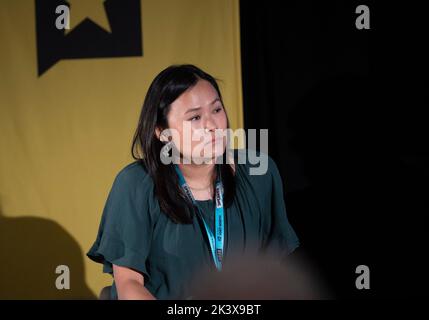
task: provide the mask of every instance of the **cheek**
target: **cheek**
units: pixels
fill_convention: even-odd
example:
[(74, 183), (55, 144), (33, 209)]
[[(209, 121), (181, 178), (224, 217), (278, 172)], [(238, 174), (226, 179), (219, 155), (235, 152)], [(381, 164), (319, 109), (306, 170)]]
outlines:
[(227, 127), (227, 117), (225, 112), (222, 112), (219, 116), (219, 123), (217, 124), (218, 128), (222, 129), (226, 129)]
[(177, 131), (177, 134), (174, 134), (172, 137), (172, 141), (177, 149), (180, 150), (181, 150), (182, 146), (181, 145), (181, 135), (182, 135), (180, 131)]
[(197, 126), (193, 126), (191, 130), (191, 134), (189, 137), (189, 141), (186, 142), (186, 145), (191, 146), (193, 150), (193, 148), (204, 141), (204, 136), (201, 128)]
[(177, 133), (173, 138), (174, 143), (176, 147), (182, 154), (186, 156), (190, 155), (195, 145), (198, 144), (198, 141), (192, 141), (192, 136), (194, 133), (194, 129), (189, 122), (184, 124), (186, 125), (181, 125), (176, 127)]

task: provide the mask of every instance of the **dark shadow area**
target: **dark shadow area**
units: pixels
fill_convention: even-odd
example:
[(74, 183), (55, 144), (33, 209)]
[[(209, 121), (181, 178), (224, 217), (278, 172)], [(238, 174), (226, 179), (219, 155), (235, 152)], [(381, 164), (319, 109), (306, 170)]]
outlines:
[[(423, 212), (428, 212), (424, 181), (428, 181), (428, 162), (415, 154), (408, 157), (408, 162), (401, 156), (386, 152), (386, 142), (381, 139), (382, 122), (368, 101), (371, 97), (371, 90), (362, 77), (345, 74), (338, 77), (326, 80), (314, 87), (289, 115), (287, 124), (295, 133), (295, 138), (291, 141), (294, 149), (299, 153), (311, 187), (287, 194), (287, 208), (293, 215), (296, 227), (300, 232), (304, 250), (314, 258), (327, 277), (327, 282), (333, 285), (339, 297), (352, 298), (384, 297), (395, 298), (411, 297), (419, 294), (419, 283), (425, 276), (425, 265), (419, 260), (423, 247)], [(361, 264), (369, 266), (371, 273), (371, 290), (356, 290), (354, 283), (357, 276), (354, 269)], [(362, 94), (353, 95), (356, 91)]]
[[(371, 30), (362, 31), (355, 28), (355, 8), (362, 3), (338, 1), (321, 2), (305, 0), (288, 2), (285, 6), (272, 0), (257, 5), (246, 1), (240, 1), (240, 12), (245, 128), (269, 128), (269, 153), (277, 163), (284, 183), (286, 205), (290, 221), (301, 241), (301, 246), (294, 254), (306, 257), (314, 263), (338, 298), (399, 298), (421, 296), (427, 283), (427, 264), (423, 258), (424, 251), (425, 217), (429, 211), (429, 156), (426, 106), (429, 99), (426, 79), (422, 79), (429, 69), (428, 50), (421, 40), (425, 35), (424, 18), (402, 25), (401, 33), (394, 28), (395, 21), (387, 21), (390, 34), (376, 38), (377, 24), (381, 25), (381, 11), (369, 3), (372, 15)], [(356, 290), (356, 267), (360, 265), (367, 265), (370, 270), (370, 290)], [(394, 19), (389, 11), (390, 20)]]
[[(294, 133), (294, 138), (290, 140), (290, 146), (299, 154), (310, 186), (302, 190), (287, 193), (287, 210), (293, 215), (296, 227), (300, 232), (304, 250), (318, 262), (320, 268), (327, 278), (327, 282), (333, 285), (338, 297), (376, 296), (376, 288), (361, 292), (356, 289), (354, 282), (357, 276), (354, 271), (358, 265), (367, 265), (371, 270), (378, 255), (376, 250), (379, 226), (377, 220), (383, 214), (377, 206), (378, 202), (370, 206), (380, 184), (379, 156), (371, 140), (372, 132), (368, 123), (369, 113), (364, 107), (369, 88), (365, 84), (365, 79), (351, 74), (344, 74), (335, 78), (327, 78), (317, 84), (301, 99), (297, 103), (296, 107), (288, 116), (286, 124)], [(354, 89), (361, 94), (354, 95)]]
[[(85, 274), (82, 251), (75, 239), (62, 227), (57, 223), (51, 220), (33, 217), (27, 217), (9, 218), (4, 216), (0, 207), (0, 250), (1, 254), (0, 273), (0, 299), (79, 299), (93, 299), (97, 298), (85, 282)], [(57, 290), (56, 285), (56, 279), (61, 275), (55, 273), (58, 265), (65, 265), (69, 267), (70, 273), (70, 290)]]

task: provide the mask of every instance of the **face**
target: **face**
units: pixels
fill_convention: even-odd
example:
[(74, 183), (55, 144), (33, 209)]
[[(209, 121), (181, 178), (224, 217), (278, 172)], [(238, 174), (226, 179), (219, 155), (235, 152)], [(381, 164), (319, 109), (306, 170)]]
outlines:
[(171, 136), (175, 147), (183, 157), (193, 163), (209, 162), (224, 154), (227, 140), (226, 138), (227, 120), (225, 111), (216, 89), (207, 80), (199, 80), (194, 86), (190, 88), (177, 98), (171, 105), (170, 110), (167, 116), (168, 125), (172, 132)]

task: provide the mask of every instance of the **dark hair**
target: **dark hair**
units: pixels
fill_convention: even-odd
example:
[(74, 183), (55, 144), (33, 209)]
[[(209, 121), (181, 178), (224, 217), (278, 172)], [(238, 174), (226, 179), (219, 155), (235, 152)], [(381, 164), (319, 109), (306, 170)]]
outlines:
[[(152, 178), (155, 186), (155, 191), (161, 209), (176, 223), (191, 223), (195, 209), (192, 203), (186, 196), (179, 184), (178, 177), (172, 164), (165, 165), (161, 162), (160, 153), (164, 145), (156, 135), (156, 128), (163, 130), (168, 128), (167, 116), (171, 105), (180, 95), (193, 86), (201, 79), (208, 81), (216, 90), (223, 105), (222, 97), (216, 80), (210, 75), (193, 65), (173, 65), (160, 72), (155, 78), (151, 84), (146, 95), (132, 143), (131, 151), (133, 158), (141, 163)], [(223, 155), (223, 160), (221, 164), (215, 164), (220, 168), (224, 191), (224, 208), (228, 207), (232, 204), (235, 193), (235, 179), (232, 167), (226, 160), (226, 150)], [(227, 116), (227, 128), (231, 127)]]

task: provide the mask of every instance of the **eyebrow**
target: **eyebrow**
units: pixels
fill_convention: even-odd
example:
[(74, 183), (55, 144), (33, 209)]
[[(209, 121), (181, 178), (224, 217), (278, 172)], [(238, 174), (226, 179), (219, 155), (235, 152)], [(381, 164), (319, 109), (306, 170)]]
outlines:
[[(185, 114), (201, 109), (201, 107), (194, 107), (196, 108), (191, 108), (186, 111)], [(218, 97), (215, 99), (210, 103), (208, 104), (213, 104), (218, 101), (220, 101), (220, 98)]]

